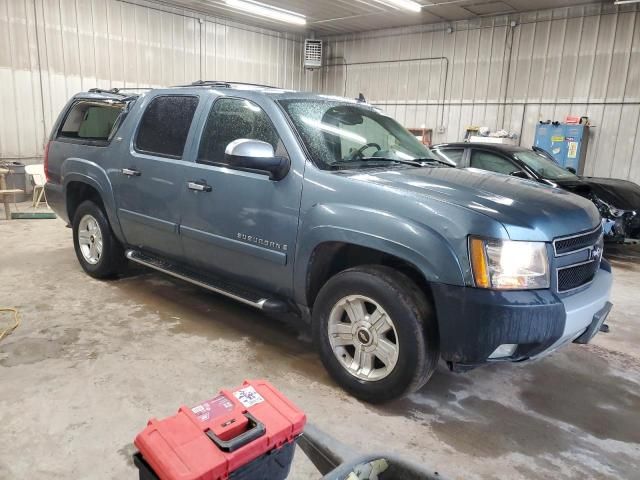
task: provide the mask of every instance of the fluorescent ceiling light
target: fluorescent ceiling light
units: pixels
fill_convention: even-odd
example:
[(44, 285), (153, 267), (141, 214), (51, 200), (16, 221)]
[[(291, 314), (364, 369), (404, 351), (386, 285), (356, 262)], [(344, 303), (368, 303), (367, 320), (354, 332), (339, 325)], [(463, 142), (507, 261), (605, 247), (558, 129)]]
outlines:
[(275, 20), (298, 25), (306, 25), (306, 20), (305, 16), (297, 13), (251, 0), (225, 0), (226, 4), (232, 7), (245, 12), (269, 18)]
[(410, 0), (378, 0), (391, 6), (397, 7), (417, 13), (421, 11), (422, 5), (414, 1)]
[(640, 0), (616, 0), (615, 2), (614, 0), (614, 5), (622, 5), (627, 4), (640, 3)]

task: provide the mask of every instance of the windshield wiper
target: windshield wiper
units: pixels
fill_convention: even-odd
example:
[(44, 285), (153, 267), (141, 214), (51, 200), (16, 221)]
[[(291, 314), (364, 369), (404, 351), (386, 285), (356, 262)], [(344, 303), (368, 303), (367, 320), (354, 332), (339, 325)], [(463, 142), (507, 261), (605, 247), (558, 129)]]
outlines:
[(333, 170), (348, 169), (346, 166), (350, 164), (362, 162), (371, 162), (375, 161), (399, 163), (421, 168), (425, 166), (424, 164), (414, 161), (398, 159), (386, 157), (363, 157), (355, 159), (344, 160), (331, 164), (330, 168)]
[(413, 166), (420, 167), (425, 166), (417, 160), (409, 160), (399, 159), (388, 157), (360, 157), (362, 158), (352, 160), (355, 161), (373, 161), (378, 160), (390, 162), (394, 162)]
[(419, 162), (422, 164), (427, 163), (436, 163), (455, 168), (455, 165), (452, 164), (443, 160), (438, 159), (429, 157), (424, 157), (426, 158), (417, 158), (412, 161)]

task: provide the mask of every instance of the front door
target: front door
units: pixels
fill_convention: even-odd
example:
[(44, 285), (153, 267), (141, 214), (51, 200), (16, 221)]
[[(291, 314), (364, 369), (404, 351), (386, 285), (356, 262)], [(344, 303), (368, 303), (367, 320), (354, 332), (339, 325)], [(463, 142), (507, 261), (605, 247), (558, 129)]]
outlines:
[(265, 175), (233, 169), (225, 161), (225, 150), (229, 143), (240, 138), (265, 141), (273, 146), (276, 155), (287, 156), (287, 150), (270, 118), (260, 106), (247, 99), (223, 97), (213, 103), (203, 130), (196, 162), (186, 167), (182, 217), (180, 230), (185, 256), (193, 267), (224, 275), (239, 283), (272, 292), (288, 293), (292, 280), (292, 267), (303, 177), (292, 170), (282, 181), (272, 181)]
[(178, 232), (181, 213), (179, 202), (184, 183), (185, 166), (188, 162), (183, 160), (184, 148), (188, 138), (191, 124), (198, 104), (198, 97), (185, 95), (161, 95), (149, 99), (132, 142), (127, 145), (118, 170), (111, 173), (117, 200), (118, 216), (126, 241), (129, 245), (174, 259), (181, 259), (182, 249)]

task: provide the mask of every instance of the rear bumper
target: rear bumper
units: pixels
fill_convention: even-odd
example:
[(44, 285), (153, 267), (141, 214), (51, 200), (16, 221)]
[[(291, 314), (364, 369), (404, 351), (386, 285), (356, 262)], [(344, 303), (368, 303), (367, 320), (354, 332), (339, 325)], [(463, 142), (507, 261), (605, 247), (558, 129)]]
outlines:
[(48, 204), (51, 208), (65, 223), (70, 224), (67, 212), (63, 185), (47, 182), (45, 185), (45, 193)]
[[(591, 327), (597, 314), (606, 316), (610, 308), (609, 299), (612, 281), (611, 274), (604, 263), (590, 285), (582, 291), (566, 297), (561, 297), (550, 290), (512, 291), (498, 291), (438, 284), (431, 285), (439, 322), (440, 346), (442, 359), (459, 367), (472, 367), (491, 361), (519, 361), (541, 357), (580, 337)], [(491, 355), (500, 345), (513, 344), (519, 345), (510, 357), (490, 359)]]

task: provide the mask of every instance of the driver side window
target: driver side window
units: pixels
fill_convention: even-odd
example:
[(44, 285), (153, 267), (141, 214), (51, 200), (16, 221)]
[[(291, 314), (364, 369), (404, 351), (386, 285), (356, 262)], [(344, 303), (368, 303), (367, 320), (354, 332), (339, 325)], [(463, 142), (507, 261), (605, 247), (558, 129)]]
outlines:
[(488, 152), (477, 150), (473, 150), (471, 156), (470, 167), (504, 174), (508, 175), (521, 169), (507, 159), (501, 156)]
[(239, 139), (247, 139), (264, 141), (272, 146), (276, 156), (287, 156), (284, 146), (276, 130), (266, 112), (260, 107), (249, 100), (234, 98), (223, 98), (216, 101), (212, 107), (203, 132), (198, 153), (198, 163), (202, 163), (218, 165), (227, 165), (225, 158), (225, 150), (232, 141)]

